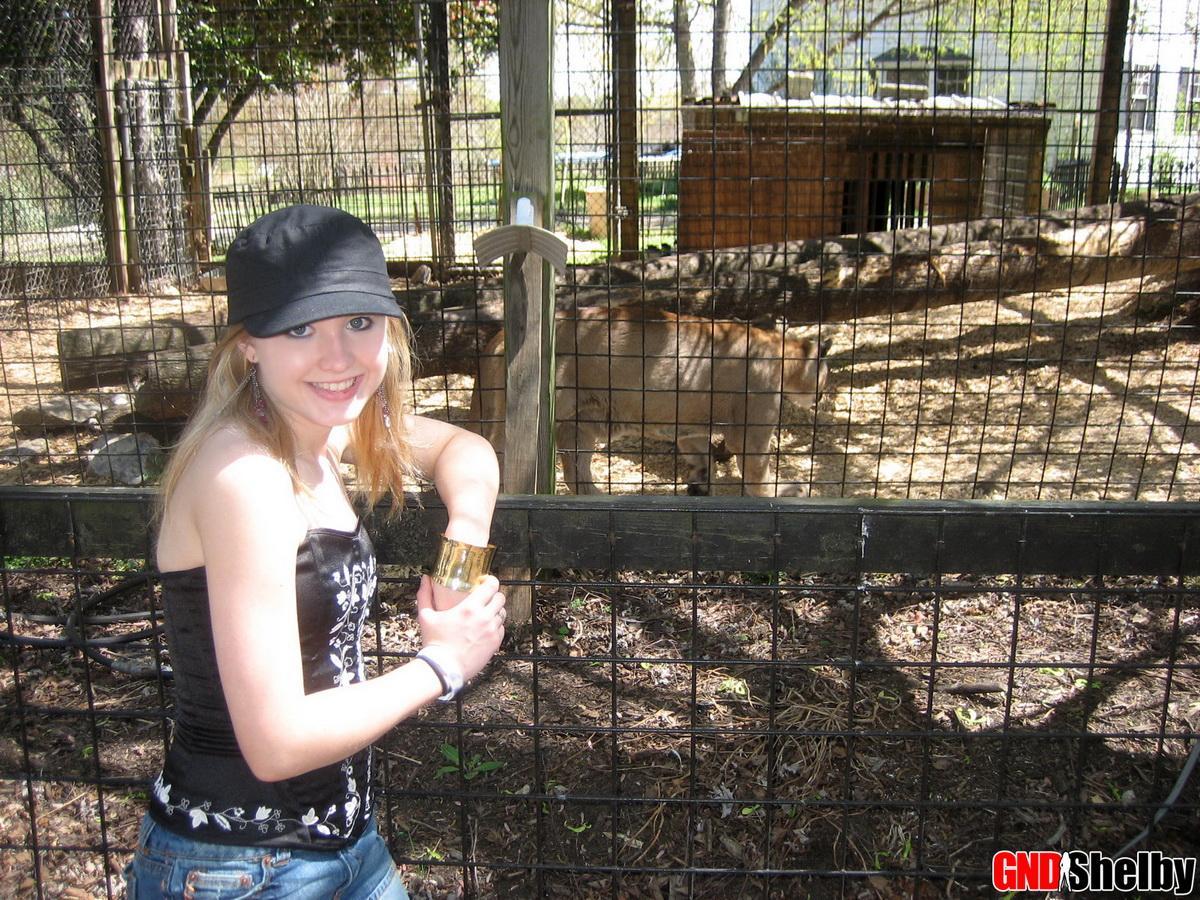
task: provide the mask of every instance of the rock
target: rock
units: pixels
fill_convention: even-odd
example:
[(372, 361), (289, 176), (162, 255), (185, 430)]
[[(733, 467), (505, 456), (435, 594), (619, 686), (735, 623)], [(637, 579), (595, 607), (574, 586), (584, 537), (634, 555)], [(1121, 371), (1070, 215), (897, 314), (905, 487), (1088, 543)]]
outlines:
[(39, 398), (38, 402), (13, 413), (12, 420), (14, 425), (23, 430), (33, 432), (60, 430), (81, 427), (93, 426), (98, 423), (103, 411), (102, 405), (94, 396), (82, 395), (46, 395)]
[(51, 394), (40, 397), (38, 402), (17, 411), (12, 416), (12, 423), (25, 432), (40, 433), (51, 431), (95, 427), (98, 423), (129, 412), (131, 408), (131, 399), (127, 393), (110, 393), (80, 394)]
[(45, 439), (17, 441), (15, 445), (0, 450), (0, 464), (18, 464), (24, 461), (32, 461), (48, 454), (48, 447)]
[(87, 477), (101, 481), (118, 484), (138, 486), (156, 478), (162, 470), (163, 460), (159, 442), (153, 437), (143, 434), (126, 434), (101, 437), (88, 448)]
[(128, 393), (104, 393), (95, 395), (101, 405), (104, 421), (110, 421), (113, 417), (126, 414), (132, 410), (132, 399)]

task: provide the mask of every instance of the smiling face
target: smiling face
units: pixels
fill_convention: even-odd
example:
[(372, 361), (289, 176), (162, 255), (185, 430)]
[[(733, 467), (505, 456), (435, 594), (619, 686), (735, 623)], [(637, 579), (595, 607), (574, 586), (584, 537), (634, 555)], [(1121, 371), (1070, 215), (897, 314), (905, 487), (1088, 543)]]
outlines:
[(384, 316), (359, 315), (323, 319), (268, 338), (245, 337), (240, 346), (248, 362), (258, 365), (257, 378), (261, 388), (301, 442), (326, 440), (330, 429), (350, 424), (360, 413), (381, 382), (387, 366), (387, 330)]

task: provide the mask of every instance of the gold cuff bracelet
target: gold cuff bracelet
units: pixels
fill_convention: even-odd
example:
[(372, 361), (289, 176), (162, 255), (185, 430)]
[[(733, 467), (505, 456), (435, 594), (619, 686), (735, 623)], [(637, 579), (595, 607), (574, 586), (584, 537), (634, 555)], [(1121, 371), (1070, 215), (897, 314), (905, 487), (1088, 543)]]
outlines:
[(443, 537), (431, 576), (433, 581), (451, 590), (462, 592), (471, 590), (487, 575), (495, 550), (494, 545), (478, 546)]

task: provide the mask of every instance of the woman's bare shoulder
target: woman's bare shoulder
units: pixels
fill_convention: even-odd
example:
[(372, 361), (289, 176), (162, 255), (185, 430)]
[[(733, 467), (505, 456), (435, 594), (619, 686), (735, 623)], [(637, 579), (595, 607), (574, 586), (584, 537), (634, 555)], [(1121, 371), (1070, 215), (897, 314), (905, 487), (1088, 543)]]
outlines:
[(205, 494), (211, 491), (240, 493), (245, 490), (255, 494), (261, 490), (280, 492), (290, 496), (292, 490), (290, 476), (284, 464), (257, 441), (235, 426), (229, 425), (216, 430), (201, 444), (187, 471), (182, 474), (181, 486), (186, 483), (200, 487)]
[(304, 534), (304, 521), (296, 505), (291, 477), (283, 463), (237, 427), (227, 426), (212, 433), (199, 448), (180, 480), (166, 508), (158, 545), (158, 565), (165, 570), (191, 568), (204, 564), (204, 545), (212, 543), (213, 534), (232, 534), (245, 530), (269, 530), (277, 535)]

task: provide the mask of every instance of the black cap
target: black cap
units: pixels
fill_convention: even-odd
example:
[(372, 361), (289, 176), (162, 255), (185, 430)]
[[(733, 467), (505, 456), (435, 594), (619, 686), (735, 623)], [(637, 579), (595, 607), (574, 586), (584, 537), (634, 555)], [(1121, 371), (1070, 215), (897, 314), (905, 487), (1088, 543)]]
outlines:
[(226, 278), (228, 293), (228, 323), (241, 324), (255, 337), (270, 337), (304, 324), (336, 316), (369, 315), (402, 316), (402, 312), (392, 293), (382, 246), (373, 231), (355, 216), (334, 208), (300, 204), (267, 213), (238, 234), (230, 246), (226, 260)]

